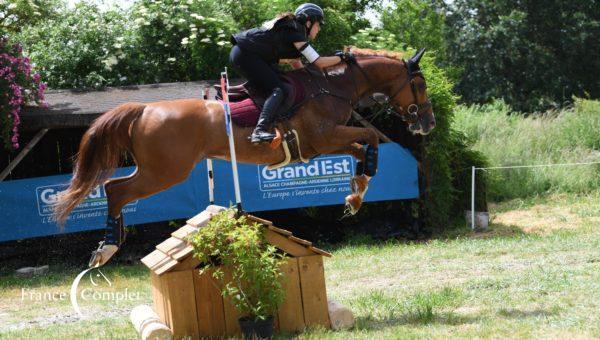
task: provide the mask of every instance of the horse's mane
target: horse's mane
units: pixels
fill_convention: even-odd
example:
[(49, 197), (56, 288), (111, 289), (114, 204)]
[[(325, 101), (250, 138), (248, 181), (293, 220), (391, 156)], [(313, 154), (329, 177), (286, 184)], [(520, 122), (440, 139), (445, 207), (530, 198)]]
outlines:
[(386, 50), (377, 50), (365, 48), (360, 48), (353, 46), (349, 46), (344, 49), (350, 52), (356, 56), (372, 56), (385, 57), (401, 61), (403, 58), (403, 54), (399, 52), (390, 51)]

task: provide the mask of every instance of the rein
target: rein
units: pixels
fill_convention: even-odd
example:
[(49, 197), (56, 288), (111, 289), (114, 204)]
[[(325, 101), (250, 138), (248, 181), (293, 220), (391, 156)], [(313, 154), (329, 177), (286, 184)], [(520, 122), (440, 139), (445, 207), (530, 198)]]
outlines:
[[(379, 102), (372, 94), (369, 98), (380, 105), (384, 106), (384, 108), (373, 115), (372, 120), (382, 112), (385, 111), (389, 114), (394, 114), (398, 116), (403, 120), (411, 124), (417, 124), (419, 115), (425, 111), (431, 108), (432, 105), (429, 99), (424, 103), (418, 103), (417, 94), (414, 82), (415, 77), (419, 76), (424, 79), (423, 73), (419, 70), (411, 73), (407, 65), (406, 61), (402, 60), (407, 70), (408, 76), (404, 82), (394, 94), (388, 97), (388, 99), (384, 102)], [(399, 108), (401, 112), (407, 112), (407, 114), (402, 114), (396, 111), (394, 106), (391, 103), (393, 99), (410, 83), (414, 102), (409, 105), (406, 110), (401, 105)], [(371, 87), (373, 83), (371, 79), (357, 61), (356, 65), (363, 75)], [(366, 56), (364, 57), (379, 58), (387, 58), (380, 56)], [(356, 92), (359, 91), (353, 76), (352, 78), (355, 85)], [(349, 68), (351, 69), (352, 64), (348, 64)]]

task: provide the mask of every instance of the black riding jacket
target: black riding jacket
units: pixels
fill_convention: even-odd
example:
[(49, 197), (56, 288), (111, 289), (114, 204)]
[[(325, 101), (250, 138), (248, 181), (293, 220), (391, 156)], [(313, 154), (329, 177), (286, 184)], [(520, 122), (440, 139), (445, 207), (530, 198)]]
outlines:
[(280, 59), (294, 59), (298, 58), (302, 55), (294, 45), (295, 42), (305, 42), (308, 40), (307, 33), (305, 26), (290, 18), (284, 17), (275, 22), (272, 28), (259, 27), (233, 34), (231, 38), (232, 44), (237, 45), (244, 50), (254, 53), (270, 64), (278, 63)]

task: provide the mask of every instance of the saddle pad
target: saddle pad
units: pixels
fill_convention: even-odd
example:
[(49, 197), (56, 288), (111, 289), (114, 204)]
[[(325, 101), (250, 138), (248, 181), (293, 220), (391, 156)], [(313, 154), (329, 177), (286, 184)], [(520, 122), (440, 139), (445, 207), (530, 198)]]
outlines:
[[(230, 105), (232, 120), (236, 125), (243, 127), (252, 127), (256, 125), (260, 113), (260, 109), (256, 104), (254, 100), (250, 98), (248, 98), (235, 102), (230, 102)], [(280, 113), (278, 119), (289, 119), (295, 112), (289, 110), (304, 100), (305, 96), (305, 90), (303, 85), (300, 80), (293, 76), (287, 75), (284, 78), (285, 84), (289, 86), (288, 91), (291, 95), (287, 98), (285, 102), (281, 104), (281, 109), (286, 110)]]
[(231, 114), (233, 123), (239, 126), (244, 127), (252, 127), (256, 125), (260, 112), (260, 111), (253, 101), (249, 98), (248, 98), (238, 102), (231, 102), (230, 105)]

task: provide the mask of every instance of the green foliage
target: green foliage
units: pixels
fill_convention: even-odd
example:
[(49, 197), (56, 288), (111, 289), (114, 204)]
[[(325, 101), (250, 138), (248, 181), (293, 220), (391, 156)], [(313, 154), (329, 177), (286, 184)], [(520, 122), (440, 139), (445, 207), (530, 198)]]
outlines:
[(495, 97), (501, 98), (518, 110), (538, 110), (560, 106), (574, 95), (584, 97), (599, 98), (600, 87), (595, 70), (600, 69), (597, 44), (600, 39), (600, 20), (596, 14), (600, 12), (599, 1), (536, 0), (532, 1), (492, 0), (455, 0), (448, 8), (447, 22), (448, 64), (461, 66), (462, 72), (456, 88), (466, 102), (485, 103)]
[(326, 23), (322, 28), (313, 44), (320, 54), (324, 55), (331, 54), (337, 50), (343, 50), (344, 46), (348, 45), (350, 37), (353, 33), (353, 31), (350, 23), (351, 21), (350, 14), (336, 11), (338, 10), (326, 8), (324, 10), (326, 18)]
[(133, 9), (133, 17), (137, 39), (137, 49), (145, 70), (144, 76), (136, 82), (164, 82), (197, 80), (214, 78), (228, 61), (228, 57), (231, 46), (230, 35), (239, 29), (233, 18), (220, 7), (217, 1), (207, 0), (190, 0), (186, 1), (172, 0), (140, 0)]
[(393, 33), (402, 50), (406, 50), (410, 46), (417, 48), (425, 48), (428, 50), (438, 51), (440, 55), (444, 52), (445, 47), (443, 37), (444, 17), (434, 9), (430, 0), (395, 0), (391, 9), (385, 10), (381, 12), (381, 21), (383, 25), (383, 29), (388, 32)]
[(390, 32), (380, 28), (366, 28), (360, 30), (350, 38), (352, 44), (361, 47), (366, 47), (376, 49), (403, 50), (397, 39), (396, 35)]
[(226, 0), (221, 3), (224, 9), (233, 19), (242, 30), (260, 26), (266, 21), (273, 19), (278, 14), (286, 12), (293, 12), (295, 8), (291, 8), (293, 7), (288, 0), (276, 0), (272, 1), (254, 0), (239, 1), (237, 0)]
[[(242, 316), (247, 316), (257, 320), (264, 320), (275, 313), (276, 309), (283, 301), (285, 293), (280, 280), (282, 276), (280, 267), (283, 257), (274, 246), (267, 243), (264, 237), (265, 228), (257, 223), (249, 223), (244, 216), (237, 218), (231, 217), (234, 213), (233, 208), (222, 212), (210, 220), (208, 224), (190, 237), (190, 241), (194, 248), (194, 255), (204, 264), (199, 272), (210, 274), (222, 284), (222, 294), (230, 299)], [(225, 274), (224, 268), (231, 269), (231, 277)]]
[(120, 12), (113, 10), (102, 12), (97, 6), (86, 3), (80, 3), (72, 10), (65, 9), (56, 16), (48, 19), (41, 24), (23, 28), (22, 32), (15, 35), (16, 39), (20, 40), (35, 63), (38, 70), (51, 88), (80, 88), (91, 87), (95, 88), (126, 83), (129, 76), (136, 72), (125, 72), (130, 68), (125, 51), (132, 48), (133, 43), (131, 35), (120, 35), (128, 31), (127, 18)]
[(55, 0), (12, 0), (8, 1), (0, 1), (0, 31), (17, 32), (23, 28), (32, 25), (34, 25), (55, 15), (60, 2)]
[[(544, 114), (525, 117), (514, 111), (502, 101), (480, 106), (460, 107), (456, 114), (455, 129), (463, 131), (474, 144), (473, 149), (482, 153), (488, 158), (491, 166), (550, 164), (559, 163), (592, 162), (600, 162), (600, 101), (576, 99), (574, 107)], [(518, 197), (524, 197), (554, 191), (581, 193), (591, 192), (600, 189), (600, 165), (586, 165), (584, 166), (561, 166), (549, 168), (494, 170), (487, 172), (490, 199), (495, 201)]]

